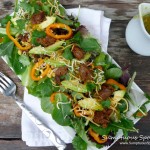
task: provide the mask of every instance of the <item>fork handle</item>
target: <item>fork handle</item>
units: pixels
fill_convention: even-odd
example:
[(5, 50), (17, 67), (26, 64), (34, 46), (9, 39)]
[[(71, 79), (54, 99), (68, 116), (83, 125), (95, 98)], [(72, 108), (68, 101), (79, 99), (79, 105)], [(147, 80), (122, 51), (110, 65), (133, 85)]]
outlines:
[(60, 139), (53, 130), (45, 126), (32, 112), (33, 111), (30, 111), (24, 103), (19, 100), (19, 97), (18, 99), (15, 95), (14, 98), (15, 100), (16, 98), (16, 102), (18, 105), (25, 113), (31, 120), (42, 132), (57, 148), (59, 150), (63, 150), (67, 147), (66, 146), (65, 142)]

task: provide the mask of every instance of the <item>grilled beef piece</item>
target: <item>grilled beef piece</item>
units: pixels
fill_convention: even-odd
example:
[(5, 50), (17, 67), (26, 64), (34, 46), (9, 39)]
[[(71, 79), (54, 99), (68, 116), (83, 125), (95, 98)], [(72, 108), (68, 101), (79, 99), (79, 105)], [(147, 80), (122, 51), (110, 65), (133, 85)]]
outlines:
[(92, 80), (92, 73), (93, 75), (92, 70), (89, 69), (85, 64), (81, 64), (79, 70), (79, 75), (82, 81), (85, 82), (89, 80)]
[(68, 67), (64, 66), (63, 67), (59, 67), (55, 72), (56, 77), (57, 76), (61, 76), (65, 75), (68, 71)]
[(39, 24), (45, 20), (46, 18), (45, 13), (42, 11), (38, 13), (32, 15), (31, 19), (31, 23), (34, 24)]
[(68, 70), (68, 67), (64, 66), (63, 67), (59, 67), (55, 72), (55, 80), (56, 84), (60, 85), (61, 81), (60, 77), (66, 74), (67, 74)]
[(111, 96), (113, 94), (114, 90), (114, 88), (110, 85), (104, 84), (103, 83), (102, 88), (99, 92), (94, 94), (95, 99), (96, 98), (99, 98), (103, 100), (105, 100)]
[(106, 128), (109, 122), (110, 116), (112, 112), (112, 110), (110, 109), (105, 109), (102, 111), (95, 111), (93, 121), (98, 124), (101, 125), (102, 125), (103, 128)]
[(47, 36), (43, 38), (38, 38), (37, 41), (38, 43), (45, 47), (47, 47), (55, 43), (56, 41), (57, 40), (49, 36)]
[(23, 34), (25, 35), (21, 34), (18, 36), (18, 40), (24, 42), (28, 42), (29, 38), (29, 34), (27, 33)]
[(55, 81), (58, 86), (59, 84), (60, 86), (61, 82), (60, 76), (55, 76)]
[(83, 59), (85, 54), (83, 50), (79, 47), (77, 46), (73, 46), (72, 52), (74, 57), (79, 60)]

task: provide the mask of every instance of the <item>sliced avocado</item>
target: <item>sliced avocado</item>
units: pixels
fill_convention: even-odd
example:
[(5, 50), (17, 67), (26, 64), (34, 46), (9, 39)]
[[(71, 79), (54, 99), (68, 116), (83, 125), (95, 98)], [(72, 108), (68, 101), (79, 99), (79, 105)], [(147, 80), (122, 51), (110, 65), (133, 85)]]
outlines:
[(114, 94), (113, 100), (114, 99), (118, 101), (120, 101), (124, 96), (126, 92), (125, 90), (117, 90), (119, 91), (115, 91)]
[(64, 45), (64, 41), (58, 41), (52, 45), (49, 46), (45, 48), (41, 46), (39, 46), (32, 48), (29, 52), (29, 54), (41, 54), (48, 55), (57, 50), (62, 46), (63, 43)]
[(42, 30), (49, 26), (49, 25), (54, 23), (56, 19), (56, 17), (52, 16), (51, 17), (47, 16), (45, 21), (44, 21), (38, 25), (38, 29)]
[(81, 105), (81, 107), (86, 109), (97, 110), (102, 111), (103, 109), (102, 105), (99, 103), (98, 103), (96, 99), (90, 98), (86, 98), (82, 100), (79, 100), (78, 103), (80, 107)]
[(49, 59), (45, 60), (45, 62), (51, 66), (58, 68), (57, 67), (65, 66), (65, 62), (55, 60)]
[(80, 82), (76, 80), (64, 80), (66, 81), (62, 81), (61, 84), (67, 89), (69, 89), (75, 91), (75, 92), (84, 93), (88, 92), (87, 87), (86, 89), (86, 85), (78, 83)]

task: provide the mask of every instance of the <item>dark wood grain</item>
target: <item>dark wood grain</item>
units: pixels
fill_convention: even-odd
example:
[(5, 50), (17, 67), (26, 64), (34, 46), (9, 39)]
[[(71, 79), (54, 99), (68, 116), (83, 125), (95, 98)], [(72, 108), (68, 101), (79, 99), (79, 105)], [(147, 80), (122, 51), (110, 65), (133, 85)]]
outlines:
[[(61, 2), (66, 8), (77, 7), (81, 4), (81, 7), (86, 7), (105, 11), (106, 16), (112, 19), (110, 31), (110, 36), (108, 52), (118, 63), (121, 67), (126, 66), (130, 66), (129, 70), (131, 74), (135, 71), (137, 72), (137, 76), (135, 80), (138, 85), (140, 86), (143, 91), (150, 94), (150, 66), (149, 68), (150, 61), (149, 57), (141, 56), (133, 52), (128, 46), (125, 39), (125, 30), (128, 23), (131, 18), (138, 13), (138, 4), (142, 2), (149, 2), (149, 0), (107, 0), (60, 0)], [(21, 141), (21, 111), (12, 99), (6, 97), (0, 94), (0, 150), (14, 150), (12, 149), (21, 150), (46, 150), (50, 149), (52, 150), (56, 150), (56, 148), (52, 147), (32, 148), (25, 145), (25, 143)], [(16, 83), (18, 88), (17, 93), (21, 98), (23, 95), (23, 88), (20, 81), (7, 65), (0, 58), (0, 70), (7, 75)], [(139, 134), (133, 133), (129, 135), (135, 135), (139, 136), (140, 135), (149, 136), (150, 130), (149, 123), (150, 125), (150, 113), (148, 116), (140, 120), (136, 126), (140, 130)], [(13, 12), (13, 6), (15, 0), (0, 0), (0, 18), (4, 17), (5, 15)], [(135, 145), (121, 145), (119, 141), (110, 148), (112, 150), (120, 150), (120, 149), (124, 150), (128, 149), (131, 150), (148, 150), (150, 149), (148, 145), (137, 146)], [(67, 150), (71, 150), (73, 149), (71, 145), (67, 146)]]

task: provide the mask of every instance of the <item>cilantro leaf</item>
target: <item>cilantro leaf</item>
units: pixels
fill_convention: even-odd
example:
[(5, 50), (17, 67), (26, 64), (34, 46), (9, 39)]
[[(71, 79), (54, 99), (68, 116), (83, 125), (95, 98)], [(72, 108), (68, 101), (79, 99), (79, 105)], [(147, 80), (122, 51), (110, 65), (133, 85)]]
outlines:
[(23, 54), (19, 57), (19, 61), (22, 65), (23, 63), (23, 66), (27, 66), (30, 65), (30, 61), (28, 56)]
[(127, 131), (131, 131), (135, 132), (138, 131), (134, 128), (134, 124), (133, 121), (127, 118), (124, 118), (124, 117), (120, 119), (120, 122), (112, 122), (111, 125), (119, 129), (125, 130), (124, 131), (124, 132)]
[(37, 41), (38, 38), (42, 38), (46, 36), (46, 33), (43, 31), (34, 30), (32, 34), (32, 36), (31, 40), (32, 44), (36, 45), (36, 46), (40, 45)]
[(52, 118), (59, 124), (63, 126), (67, 126), (71, 124), (71, 121), (69, 117), (68, 116), (72, 115), (72, 113), (71, 108), (72, 110), (71, 104), (68, 99), (68, 98), (65, 94), (59, 93), (57, 95), (56, 93), (55, 99), (56, 103), (55, 101), (54, 108), (52, 114)]
[(31, 5), (25, 1), (21, 1), (23, 2), (20, 2), (20, 7), (24, 9), (23, 10), (28, 12), (29, 14), (34, 11), (33, 10), (33, 9)]
[(74, 149), (77, 150), (87, 150), (87, 144), (81, 137), (77, 136), (75, 136), (72, 142), (73, 146)]
[(10, 42), (6, 43), (0, 45), (0, 56), (4, 56), (7, 55), (8, 57), (11, 56), (13, 50), (14, 44), (11, 40)]
[(17, 25), (17, 27), (20, 31), (20, 32), (24, 31), (22, 30), (25, 29), (26, 20), (22, 19), (20, 19), (16, 21)]

